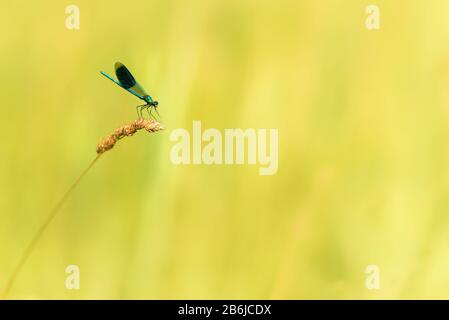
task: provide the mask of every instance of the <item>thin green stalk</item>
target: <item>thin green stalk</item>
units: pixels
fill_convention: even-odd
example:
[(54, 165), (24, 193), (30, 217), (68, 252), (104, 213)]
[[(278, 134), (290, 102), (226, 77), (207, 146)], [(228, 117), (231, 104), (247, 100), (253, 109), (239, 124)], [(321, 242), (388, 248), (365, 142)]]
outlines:
[(159, 131), (164, 129), (163, 125), (156, 121), (149, 119), (140, 118), (130, 123), (117, 128), (106, 138), (100, 141), (96, 148), (97, 156), (81, 174), (75, 181), (50, 213), (47, 219), (40, 228), (32, 239), (18, 263), (11, 276), (7, 284), (4, 292), (2, 298), (6, 299), (18, 275), (27, 261), (33, 250), (47, 228), (59, 212), (62, 206), (81, 180), (92, 167), (103, 153), (113, 148), (119, 140), (125, 137), (131, 136), (139, 130), (144, 129), (150, 133)]
[(49, 225), (57, 215), (65, 202), (69, 196), (73, 191), (82, 179), (97, 161), (101, 155), (100, 152), (94, 159), (75, 181), (67, 191), (56, 205), (40, 228), (32, 239), (30, 243), (24, 252), (18, 264), (14, 270), (8, 282), (3, 295), (3, 299), (6, 299), (18, 275), (27, 261), (33, 250), (36, 245)]

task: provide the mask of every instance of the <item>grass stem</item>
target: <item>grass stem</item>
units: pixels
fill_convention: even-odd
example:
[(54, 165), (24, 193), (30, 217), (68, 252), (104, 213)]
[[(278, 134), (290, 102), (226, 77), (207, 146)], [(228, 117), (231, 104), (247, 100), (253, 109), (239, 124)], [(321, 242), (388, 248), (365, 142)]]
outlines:
[(50, 213), (45, 222), (41, 226), (34, 236), (26, 249), (23, 254), (19, 262), (9, 280), (7, 284), (3, 295), (3, 299), (6, 299), (18, 275), (22, 269), (42, 235), (49, 225), (57, 215), (60, 211), (61, 208), (69, 196), (77, 186), (81, 180), (88, 172), (97, 161), (100, 158), (101, 154), (97, 154), (97, 155), (94, 159), (75, 181), (62, 197)]
[(139, 130), (144, 129), (149, 132), (156, 132), (164, 129), (163, 125), (156, 121), (149, 119), (142, 119), (142, 118), (117, 128), (106, 138), (100, 141), (96, 149), (97, 155), (94, 159), (75, 181), (52, 210), (45, 221), (41, 226), (27, 247), (8, 281), (2, 297), (5, 300), (8, 296), (10, 291), (14, 284), (17, 277), (29, 258), (38, 242), (47, 228), (60, 211), (61, 208), (80, 181), (88, 172), (97, 161), (103, 153), (113, 148), (118, 141), (123, 138), (132, 135)]

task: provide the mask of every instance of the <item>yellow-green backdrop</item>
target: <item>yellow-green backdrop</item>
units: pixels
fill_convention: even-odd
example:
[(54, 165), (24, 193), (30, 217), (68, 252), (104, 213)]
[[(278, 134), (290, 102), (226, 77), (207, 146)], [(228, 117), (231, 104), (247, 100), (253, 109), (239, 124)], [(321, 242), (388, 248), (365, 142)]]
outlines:
[[(421, 1), (306, 0), (148, 1), (18, 1), (0, 3), (0, 115), (0, 291), (4, 288), (27, 244), (62, 194), (95, 156), (95, 144), (114, 128), (134, 119), (138, 100), (99, 74), (100, 69), (113, 74), (113, 63), (118, 60), (129, 66), (139, 82), (158, 100), (166, 131), (154, 134), (141, 133), (120, 142), (118, 146), (103, 156), (79, 185), (41, 239), (12, 287), (9, 298), (66, 299), (190, 299), (249, 298), (272, 299), (329, 298), (449, 298), (449, 2), (445, 0)], [(201, 120), (204, 128), (277, 128), (279, 132), (279, 171), (273, 176), (260, 176), (255, 165), (174, 165), (170, 160), (170, 132), (177, 128), (191, 129), (193, 120)], [(365, 28), (366, 8), (370, 3), (380, 6), (380, 31)], [(65, 285), (67, 265), (80, 266), (81, 289), (69, 291)], [(67, 30), (65, 7), (74, 4), (80, 8), (80, 30)], [(380, 268), (380, 289), (367, 290), (365, 267), (374, 264)]]

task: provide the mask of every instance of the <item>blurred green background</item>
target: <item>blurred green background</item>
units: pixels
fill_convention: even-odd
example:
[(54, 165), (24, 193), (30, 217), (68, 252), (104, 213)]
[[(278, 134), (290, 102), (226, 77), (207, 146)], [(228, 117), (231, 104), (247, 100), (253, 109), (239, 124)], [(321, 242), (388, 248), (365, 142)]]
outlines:
[[(139, 133), (121, 142), (94, 166), (45, 233), (16, 281), (9, 298), (114, 299), (180, 299), (449, 298), (449, 147), (449, 2), (445, 0), (423, 1), (300, 0), (154, 1), (18, 1), (0, 3), (1, 74), (0, 239), (0, 291), (4, 286), (28, 243), (60, 196), (95, 156), (95, 144), (118, 126), (133, 120), (138, 100), (98, 74), (100, 69), (112, 74), (114, 61), (122, 61), (159, 103), (166, 130), (156, 134)], [(204, 128), (279, 128), (279, 170), (275, 176), (259, 176), (257, 166), (173, 165), (169, 159), (171, 130), (178, 128), (191, 129), (193, 120), (201, 120)], [(366, 6), (377, 3), (381, 11), (381, 29), (373, 32), (365, 29)], [(81, 271), (81, 290), (67, 290), (65, 268), (74, 263)], [(372, 263), (381, 270), (380, 290), (367, 290), (365, 268)], [(65, 8), (72, 3), (80, 7), (80, 30), (67, 30)]]

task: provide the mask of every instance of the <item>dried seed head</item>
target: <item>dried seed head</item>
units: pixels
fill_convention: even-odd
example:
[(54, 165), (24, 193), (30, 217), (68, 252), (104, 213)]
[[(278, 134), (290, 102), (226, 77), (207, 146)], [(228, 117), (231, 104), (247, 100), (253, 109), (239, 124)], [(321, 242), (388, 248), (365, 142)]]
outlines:
[(117, 141), (124, 137), (132, 135), (139, 130), (144, 129), (149, 132), (156, 132), (164, 129), (163, 125), (158, 122), (154, 120), (148, 119), (138, 119), (129, 124), (127, 124), (118, 128), (111, 134), (106, 138), (100, 141), (96, 149), (97, 154), (101, 154), (113, 148)]

